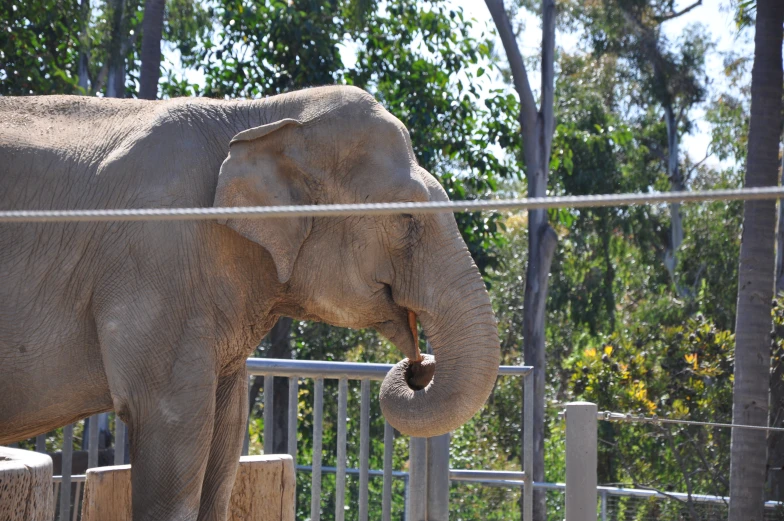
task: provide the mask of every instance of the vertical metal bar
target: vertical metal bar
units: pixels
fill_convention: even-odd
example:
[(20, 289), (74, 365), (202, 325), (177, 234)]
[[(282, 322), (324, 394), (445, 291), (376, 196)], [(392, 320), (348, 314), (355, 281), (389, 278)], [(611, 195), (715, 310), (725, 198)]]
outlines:
[(403, 521), (411, 521), (410, 512), (410, 475), (404, 476), (404, 504)]
[(36, 452), (42, 453), (46, 453), (46, 434), (41, 434), (37, 436), (36, 437)]
[(337, 458), (336, 481), (336, 504), (335, 521), (344, 521), (345, 509), (346, 461), (347, 463), (346, 444), (347, 414), (347, 404), (348, 382), (346, 377), (339, 379), (338, 407)]
[(264, 426), (264, 454), (272, 454), (274, 445), (273, 446), (274, 427), (273, 410), (274, 376), (270, 374), (264, 374), (264, 408), (263, 412)]
[(450, 433), (427, 439), (427, 517), (427, 521), (448, 521), (449, 515), (449, 490), (450, 486), (449, 475), (449, 453)]
[(607, 521), (607, 491), (602, 489), (600, 497), (601, 501), (601, 517), (602, 521)]
[(100, 413), (98, 416), (99, 438), (98, 448), (99, 450), (108, 448), (110, 434), (109, 417), (109, 413)]
[(74, 501), (72, 517), (72, 521), (77, 521), (80, 512), (79, 503), (81, 494), (82, 482), (76, 482), (75, 484), (76, 486), (74, 498)]
[(312, 469), (311, 498), (311, 521), (320, 521), (322, 454), (323, 405), (323, 399), (324, 381), (322, 377), (315, 380), (314, 392), (313, 421), (313, 454)]
[(524, 400), (523, 423), (523, 466), (524, 478), (523, 501), (523, 521), (532, 521), (533, 517), (533, 449), (534, 379), (533, 373), (529, 372), (524, 377)]
[(246, 419), (246, 425), (244, 433), (243, 440), (242, 455), (247, 456), (249, 452), (249, 445), (250, 441), (249, 428), (251, 412), (253, 409), (254, 404), (250, 403), (250, 395), (252, 386), (250, 376), (247, 380), (248, 409)]
[(597, 407), (594, 403), (582, 402), (573, 402), (566, 405), (566, 464), (565, 517), (566, 521), (596, 521), (597, 517)]
[(427, 519), (427, 438), (421, 438), (411, 437), (409, 447), (409, 517), (410, 521), (422, 521)]
[(88, 426), (88, 468), (93, 468), (98, 466), (99, 433), (99, 418), (97, 414), (89, 418)]
[(287, 444), (288, 452), (291, 456), (296, 467), (297, 457), (297, 433), (298, 411), (298, 377), (289, 377), (288, 400), (288, 422)]
[(63, 434), (62, 461), (62, 476), (61, 483), (60, 506), (59, 521), (69, 521), (70, 517), (70, 502), (71, 482), (72, 462), (73, 440), (73, 424), (63, 427)]
[(360, 453), (359, 457), (360, 463), (359, 506), (359, 521), (367, 521), (369, 508), (368, 501), (369, 458), (369, 413), (370, 391), (370, 382), (366, 379), (361, 380), (360, 429)]
[(115, 419), (115, 436), (114, 459), (114, 465), (121, 465), (125, 464), (125, 455), (126, 433), (127, 429), (123, 421), (116, 414)]
[(382, 510), (382, 521), (391, 521), (391, 502), (392, 480), (392, 461), (394, 441), (394, 433), (391, 425), (385, 421), (384, 436), (384, 452), (383, 475)]
[(54, 502), (59, 505), (59, 494), (61, 485), (59, 482), (55, 482), (53, 488), (53, 494)]

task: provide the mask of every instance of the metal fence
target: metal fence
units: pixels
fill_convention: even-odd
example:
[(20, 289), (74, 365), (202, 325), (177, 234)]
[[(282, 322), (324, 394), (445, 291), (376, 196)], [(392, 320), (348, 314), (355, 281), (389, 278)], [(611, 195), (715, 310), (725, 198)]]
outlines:
[[(533, 488), (547, 490), (551, 520), (564, 518), (566, 483), (535, 483), (530, 487), (525, 487), (533, 473), (530, 465), (532, 452), (532, 381), (530, 367), (505, 366), (499, 367), (499, 376), (522, 376), (524, 380), (524, 471), (501, 471), (449, 469), (448, 437), (424, 439), (411, 438), (409, 443), (410, 457), (408, 473), (392, 468), (393, 429), (385, 421), (383, 469), (370, 469), (368, 454), (370, 441), (369, 422), (371, 404), (370, 381), (381, 380), (392, 365), (355, 363), (261, 359), (248, 359), (248, 374), (265, 376), (263, 400), (264, 427), (263, 440), (266, 454), (272, 451), (272, 423), (274, 392), (273, 377), (289, 379), (289, 396), (287, 444), (289, 454), (301, 463), (302, 455), (297, 459), (297, 424), (300, 413), (298, 395), (301, 379), (313, 379), (313, 461), (296, 466), (300, 477), (310, 475), (311, 490), (310, 519), (316, 521), (321, 517), (323, 499), (321, 489), (323, 474), (335, 475), (335, 520), (343, 519), (347, 476), (357, 476), (359, 480), (359, 520), (368, 520), (368, 483), (370, 478), (383, 479), (382, 520), (392, 520), (392, 480), (402, 480), (405, 497), (403, 520), (446, 520), (449, 513), (449, 489), (452, 484), (469, 483), (520, 490), (527, 505), (524, 520), (529, 520)], [(631, 488), (597, 486), (597, 517), (603, 521), (691, 520), (710, 521), (727, 518), (728, 497), (648, 490)], [(323, 466), (324, 379), (338, 380), (337, 466)], [(59, 498), (58, 521), (78, 521), (85, 475), (71, 475), (65, 472), (54, 479), (55, 498)], [(346, 435), (348, 380), (360, 381), (360, 421), (359, 468), (348, 468)], [(765, 520), (784, 520), (782, 504), (767, 502)], [(67, 470), (65, 454), (72, 442), (65, 439), (62, 469)], [(124, 426), (119, 421), (116, 425), (118, 439), (124, 436)], [(65, 438), (72, 439), (73, 426), (67, 426)], [(94, 426), (85, 435), (97, 440)], [(71, 495), (58, 494), (71, 486)], [(577, 426), (578, 432), (585, 433), (587, 426)], [(97, 451), (97, 444), (91, 444), (91, 450)]]

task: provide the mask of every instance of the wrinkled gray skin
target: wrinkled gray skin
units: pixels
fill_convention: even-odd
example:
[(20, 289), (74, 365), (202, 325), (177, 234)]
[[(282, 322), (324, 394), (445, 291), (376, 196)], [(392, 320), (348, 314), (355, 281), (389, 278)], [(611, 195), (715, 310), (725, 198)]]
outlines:
[[(484, 285), (450, 214), (180, 222), (0, 224), (0, 445), (28, 437), (112, 408), (130, 426), (134, 520), (224, 520), (240, 451), (247, 407), (245, 359), (281, 315), (355, 328), (376, 328), (413, 361), (416, 349), (406, 315), (415, 312), (435, 350), (436, 374), (424, 390), (413, 391), (406, 382), (406, 360), (393, 369), (382, 387), (382, 407), (388, 420), (401, 432), (422, 437), (451, 431), (471, 417), (485, 401), (494, 383), (500, 356), (496, 326)], [(1, 210), (192, 207), (447, 200), (445, 193), (432, 176), (417, 165), (406, 128), (362, 90), (345, 87), (311, 89), (258, 101), (221, 101), (186, 99), (157, 102), (69, 97), (0, 98), (0, 206)]]

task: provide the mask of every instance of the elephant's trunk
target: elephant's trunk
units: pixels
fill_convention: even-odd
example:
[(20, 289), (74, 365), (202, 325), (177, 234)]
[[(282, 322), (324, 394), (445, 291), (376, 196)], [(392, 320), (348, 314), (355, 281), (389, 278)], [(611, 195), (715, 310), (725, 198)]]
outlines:
[(404, 434), (419, 437), (432, 437), (454, 430), (470, 419), (486, 401), (496, 380), (500, 358), (500, 349), (496, 322), (484, 284), (467, 251), (458, 254), (466, 259), (459, 276), (439, 276), (445, 287), (442, 291), (430, 293), (434, 302), (425, 303), (425, 308), (416, 310), (435, 355), (435, 374), (425, 389), (415, 390), (418, 386), (412, 384), (417, 372), (428, 372), (426, 368), (418, 368), (408, 360), (401, 361), (388, 373), (381, 386), (380, 399), (383, 414), (392, 426)]

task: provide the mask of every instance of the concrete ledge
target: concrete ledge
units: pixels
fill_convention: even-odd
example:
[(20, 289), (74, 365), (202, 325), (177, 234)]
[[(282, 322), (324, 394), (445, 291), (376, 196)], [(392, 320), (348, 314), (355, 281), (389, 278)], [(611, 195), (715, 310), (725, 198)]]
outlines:
[(4, 447), (0, 447), (0, 520), (7, 521), (51, 521), (54, 516), (54, 504), (52, 480), (52, 459), (47, 455), (29, 451)]
[[(295, 470), (292, 458), (288, 455), (267, 455), (265, 456), (244, 456), (240, 458), (240, 464), (231, 496), (228, 520), (233, 521), (294, 521), (295, 516), (296, 486)], [(82, 510), (82, 521), (132, 521), (131, 510), (131, 465), (90, 468), (86, 474), (85, 492)]]

